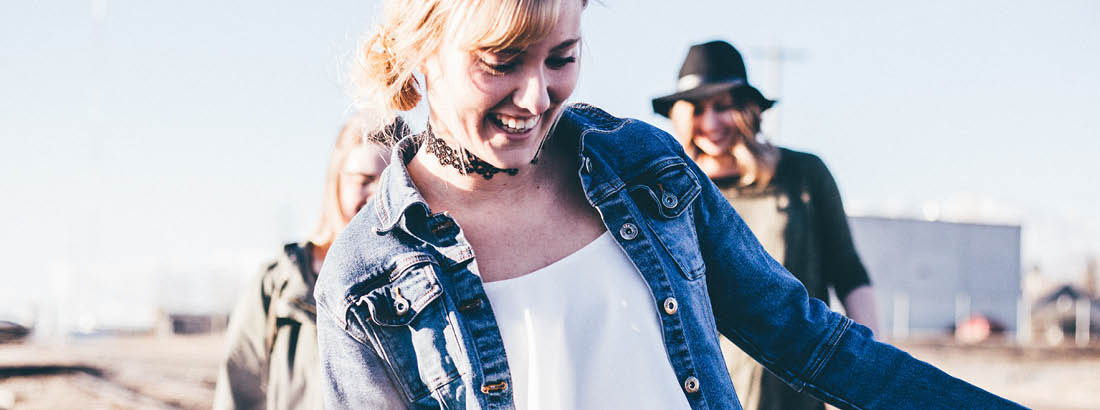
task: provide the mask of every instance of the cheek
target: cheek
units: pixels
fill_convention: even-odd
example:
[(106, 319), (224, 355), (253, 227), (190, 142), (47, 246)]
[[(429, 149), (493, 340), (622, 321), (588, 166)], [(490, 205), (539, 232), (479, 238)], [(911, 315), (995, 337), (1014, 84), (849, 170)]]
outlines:
[(571, 68), (564, 69), (556, 72), (550, 75), (547, 90), (552, 103), (561, 103), (570, 97), (576, 86), (579, 72), (574, 63)]
[(358, 202), (360, 195), (358, 188), (358, 184), (354, 184), (342, 183), (339, 187), (338, 191), (340, 204), (342, 208), (347, 209), (354, 206)]
[(505, 79), (486, 75), (474, 74), (465, 81), (453, 85), (451, 97), (446, 105), (455, 112), (461, 122), (466, 123), (467, 127), (479, 125), (486, 112), (498, 105), (508, 96)]
[(442, 116), (441, 120), (455, 125), (452, 121), (457, 120), (463, 122), (469, 121), (468, 116), (473, 112), (483, 110), (485, 105), (493, 98), (492, 91), (498, 88), (494, 83), (495, 79), (485, 75), (478, 70), (475, 62), (466, 58), (464, 53), (451, 52), (444, 55), (441, 60), (432, 60), (436, 63), (426, 65), (430, 72), (424, 73), (428, 86), (427, 93), (432, 112)]
[(670, 119), (672, 123), (675, 136), (680, 143), (685, 146), (689, 146), (694, 134), (694, 119), (689, 115), (678, 114), (674, 110), (671, 114)]

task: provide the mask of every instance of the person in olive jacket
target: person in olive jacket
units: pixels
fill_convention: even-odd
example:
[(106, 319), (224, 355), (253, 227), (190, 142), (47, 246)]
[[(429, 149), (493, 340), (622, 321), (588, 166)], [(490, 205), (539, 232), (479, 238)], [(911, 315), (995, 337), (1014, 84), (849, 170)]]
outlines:
[(359, 121), (350, 121), (342, 130), (331, 155), (325, 182), (320, 221), (315, 233), (306, 241), (286, 244), (276, 258), (262, 268), (258, 274), (248, 282), (232, 314), (227, 333), (228, 351), (219, 370), (213, 408), (217, 410), (240, 409), (321, 409), (322, 399), (317, 387), (319, 375), (316, 326), (316, 311), (313, 290), (326, 253), (333, 240), (377, 190), (377, 180), (389, 157), (387, 148), (369, 141), (380, 135), (391, 136), (405, 131), (404, 123), (399, 120), (365, 138)]

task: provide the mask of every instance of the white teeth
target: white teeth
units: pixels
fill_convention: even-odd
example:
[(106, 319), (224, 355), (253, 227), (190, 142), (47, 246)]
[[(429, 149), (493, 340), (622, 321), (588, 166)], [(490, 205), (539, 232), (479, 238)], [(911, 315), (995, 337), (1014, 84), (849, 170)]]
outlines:
[(495, 117), (499, 123), (510, 129), (522, 132), (522, 131), (526, 131), (532, 128), (537, 124), (540, 117), (536, 116), (526, 120), (518, 119), (511, 117), (507, 117), (501, 114), (497, 114)]

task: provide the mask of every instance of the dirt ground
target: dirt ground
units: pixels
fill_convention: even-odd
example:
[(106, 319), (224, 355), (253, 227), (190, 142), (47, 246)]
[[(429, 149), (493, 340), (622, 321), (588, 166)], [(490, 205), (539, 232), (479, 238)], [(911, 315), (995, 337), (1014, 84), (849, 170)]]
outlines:
[(200, 336), (99, 338), (77, 340), (65, 345), (0, 345), (0, 410), (5, 410), (4, 397), (14, 398), (13, 409), (208, 409), (212, 400), (218, 362), (223, 352), (221, 335)]
[[(19, 409), (208, 409), (212, 400), (217, 364), (223, 349), (221, 335), (154, 337), (147, 336), (83, 339), (64, 345), (8, 344), (0, 345), (0, 410)], [(986, 389), (1036, 409), (1067, 410), (1100, 409), (1100, 347), (1085, 349), (1017, 348), (1009, 346), (985, 346), (969, 347), (927, 342), (898, 345), (917, 357), (935, 364), (950, 373)]]
[(1021, 348), (1003, 345), (963, 346), (934, 342), (916, 343), (910, 342), (897, 345), (912, 355), (935, 365), (952, 375), (990, 391), (1034, 409), (1067, 410), (1100, 409), (1100, 345), (1094, 344), (1088, 348)]

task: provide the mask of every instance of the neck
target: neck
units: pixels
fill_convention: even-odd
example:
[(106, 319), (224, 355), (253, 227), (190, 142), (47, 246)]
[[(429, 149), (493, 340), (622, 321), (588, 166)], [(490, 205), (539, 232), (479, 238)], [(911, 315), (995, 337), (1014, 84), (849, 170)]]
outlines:
[(442, 166), (449, 166), (459, 170), (462, 175), (479, 175), (486, 179), (490, 179), (499, 174), (514, 176), (518, 173), (518, 168), (498, 168), (488, 163), (464, 149), (455, 147), (436, 135), (430, 127), (424, 135), (423, 147), (426, 152), (436, 157)]
[(713, 179), (734, 176), (740, 174), (738, 164), (732, 153), (718, 156), (714, 156), (705, 154), (699, 154), (695, 159), (701, 170), (709, 177)]
[(311, 258), (312, 260), (311, 267), (315, 274), (319, 274), (330, 243), (329, 244), (321, 245), (311, 242), (312, 246)]
[(709, 178), (740, 177), (739, 185), (746, 186), (755, 183), (762, 175), (766, 175), (765, 180), (774, 174), (778, 159), (778, 150), (771, 146), (763, 146), (759, 153), (752, 152), (747, 145), (742, 143), (734, 146), (729, 152), (715, 156), (704, 154), (698, 155), (695, 159), (700, 167)]
[(555, 185), (557, 179), (566, 176), (562, 171), (568, 171), (568, 154), (561, 149), (552, 149), (552, 144), (548, 143), (546, 149), (540, 154), (538, 162), (525, 164), (515, 169), (514, 175), (503, 172), (498, 173), (490, 179), (476, 173), (465, 173), (453, 166), (441, 164), (437, 156), (428, 152), (428, 144), (424, 143), (408, 165), (410, 174), (430, 207), (436, 212), (456, 208), (476, 207), (482, 204), (495, 205), (514, 203), (530, 199), (534, 191), (539, 191)]

